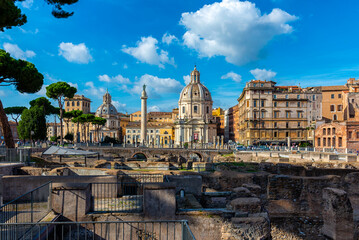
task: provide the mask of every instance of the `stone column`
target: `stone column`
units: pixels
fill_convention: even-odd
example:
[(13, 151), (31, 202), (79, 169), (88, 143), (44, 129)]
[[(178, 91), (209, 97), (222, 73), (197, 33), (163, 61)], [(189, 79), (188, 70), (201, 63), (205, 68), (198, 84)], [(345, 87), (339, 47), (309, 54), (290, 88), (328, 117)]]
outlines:
[(143, 146), (144, 146), (146, 142), (147, 130), (147, 98), (148, 98), (145, 88), (146, 90), (146, 85), (143, 85), (143, 90), (141, 96), (141, 137), (140, 141), (142, 145)]

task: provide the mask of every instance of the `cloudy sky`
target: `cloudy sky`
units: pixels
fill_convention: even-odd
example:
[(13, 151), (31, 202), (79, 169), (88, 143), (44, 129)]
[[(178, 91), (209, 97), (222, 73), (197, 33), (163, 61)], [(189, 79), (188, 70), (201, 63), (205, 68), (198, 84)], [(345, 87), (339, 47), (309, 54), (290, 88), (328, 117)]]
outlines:
[[(0, 34), (0, 46), (16, 58), (25, 59), (34, 63), (45, 78), (44, 87), (56, 81), (66, 81), (78, 88), (78, 93), (92, 99), (92, 112), (102, 103), (102, 96), (108, 88), (118, 111), (131, 113), (140, 109), (140, 92), (144, 83), (148, 86), (149, 98), (149, 111), (168, 111), (177, 106), (180, 91), (184, 87), (195, 64), (201, 73), (201, 81), (211, 92), (215, 107), (227, 108), (234, 105), (246, 82), (252, 79), (275, 80), (279, 85), (292, 84), (311, 86), (344, 84), (348, 77), (357, 77), (359, 71), (358, 22), (359, 2), (354, 0), (341, 1), (337, 0), (318, 1), (308, 0), (265, 0), (249, 1), (227, 0), (220, 1), (198, 0), (82, 0), (66, 9), (76, 13), (68, 19), (56, 19), (51, 16), (51, 8), (42, 0), (26, 0), (18, 5), (28, 17), (28, 23), (20, 27), (15, 27)], [(29, 100), (45, 95), (44, 89), (35, 94), (19, 94), (11, 87), (1, 87), (0, 96), (5, 106), (28, 105)]]

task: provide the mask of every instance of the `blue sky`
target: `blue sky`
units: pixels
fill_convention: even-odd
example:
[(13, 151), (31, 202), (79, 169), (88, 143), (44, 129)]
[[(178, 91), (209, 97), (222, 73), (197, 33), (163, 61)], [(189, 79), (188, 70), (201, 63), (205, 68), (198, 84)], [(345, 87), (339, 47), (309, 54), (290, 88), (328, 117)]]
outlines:
[[(260, 79), (274, 80), (280, 85), (298, 84), (302, 86), (341, 85), (350, 77), (357, 77), (359, 70), (359, 31), (358, 24), (359, 2), (354, 0), (343, 1), (335, 0), (320, 1), (304, 0), (266, 0), (250, 1), (226, 0), (222, 1), (164, 0), (82, 0), (66, 9), (76, 13), (68, 19), (56, 19), (51, 16), (51, 8), (42, 0), (27, 0), (19, 5), (28, 18), (28, 23), (20, 27), (13, 28), (0, 34), (0, 47), (8, 51), (13, 57), (25, 59), (35, 64), (38, 69), (45, 77), (45, 86), (60, 80), (69, 82), (78, 88), (78, 93), (92, 99), (92, 112), (102, 103), (102, 96), (108, 87), (118, 111), (131, 113), (140, 109), (140, 101), (139, 94), (143, 83), (148, 84), (149, 97), (148, 104), (151, 111), (168, 111), (177, 106), (179, 94), (195, 64), (201, 73), (201, 81), (211, 92), (215, 107), (227, 108), (234, 105), (244, 86), (245, 82), (255, 78)], [(37, 94), (20, 94), (11, 87), (0, 87), (0, 96), (5, 107), (23, 105), (27, 106), (30, 100), (45, 95), (44, 89)]]

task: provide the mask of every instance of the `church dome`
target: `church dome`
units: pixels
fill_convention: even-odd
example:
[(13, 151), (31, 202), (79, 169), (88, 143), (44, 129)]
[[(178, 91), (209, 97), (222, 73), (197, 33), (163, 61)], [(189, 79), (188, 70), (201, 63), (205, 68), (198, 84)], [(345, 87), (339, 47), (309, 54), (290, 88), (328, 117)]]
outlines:
[(96, 115), (98, 116), (107, 115), (116, 115), (118, 114), (117, 110), (112, 104), (111, 96), (107, 91), (103, 97), (103, 102), (96, 111)]
[(207, 87), (204, 86), (200, 81), (200, 73), (195, 67), (191, 74), (191, 80), (189, 84), (184, 87), (180, 95), (179, 104), (179, 119), (199, 119), (206, 120), (212, 117), (212, 107), (213, 103), (212, 98), (210, 92)]
[(183, 88), (183, 89), (180, 95), (180, 102), (187, 101), (212, 101), (211, 95), (209, 91), (200, 81), (200, 75), (199, 71), (195, 67), (193, 71), (191, 73), (191, 80), (189, 84)]

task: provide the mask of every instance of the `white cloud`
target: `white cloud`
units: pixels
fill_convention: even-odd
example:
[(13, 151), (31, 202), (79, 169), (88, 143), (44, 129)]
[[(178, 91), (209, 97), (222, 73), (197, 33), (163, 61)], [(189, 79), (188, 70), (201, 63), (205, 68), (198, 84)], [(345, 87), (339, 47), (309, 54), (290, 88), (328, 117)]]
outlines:
[(91, 81), (85, 83), (85, 86), (89, 87), (83, 91), (85, 92), (85, 93), (90, 95), (95, 96), (100, 99), (101, 99), (104, 94), (105, 94), (106, 90), (104, 88), (100, 87), (95, 87), (93, 82)]
[(149, 112), (160, 112), (160, 108), (157, 106), (150, 106), (148, 109)]
[(261, 80), (269, 80), (273, 79), (276, 75), (277, 73), (270, 70), (262, 69), (255, 68), (257, 69), (250, 70), (250, 73), (256, 78), (254, 79)]
[(111, 83), (130, 84), (130, 80), (129, 79), (124, 77), (121, 75), (120, 74), (114, 77), (111, 77), (106, 74), (102, 75), (99, 75), (98, 80), (99, 78), (99, 81)]
[(121, 112), (125, 112), (127, 111), (126, 108), (126, 104), (122, 103), (118, 102), (120, 101), (114, 101), (113, 99), (112, 104), (116, 107), (117, 111)]
[(141, 41), (137, 41), (136, 47), (129, 47), (123, 46), (123, 47), (122, 51), (134, 57), (140, 61), (141, 62), (159, 66), (160, 68), (164, 68), (164, 64), (168, 64), (175, 65), (174, 60), (174, 58), (169, 58), (168, 53), (168, 52), (161, 49), (157, 46), (158, 40), (150, 36), (148, 37), (141, 37)]
[(247, 1), (231, 0), (223, 0), (223, 1), (204, 6), (196, 12), (190, 12), (183, 13), (180, 22), (187, 30), (183, 36), (184, 44), (190, 48), (194, 49), (198, 52), (200, 57), (224, 56), (227, 62), (240, 65), (256, 60), (261, 49), (273, 38), (278, 35), (291, 33), (294, 29), (287, 23), (297, 19), (297, 17), (277, 8), (273, 9), (269, 14), (262, 14), (255, 4)]
[(39, 30), (37, 27), (34, 31), (28, 30), (26, 30), (20, 27), (19, 28), (23, 33), (28, 34), (36, 34), (40, 31)]
[(75, 87), (78, 91), (78, 84), (77, 83), (67, 82), (70, 86)]
[(186, 85), (187, 85), (191, 82), (191, 78), (190, 75), (187, 75), (183, 76), (183, 79)]
[(242, 76), (236, 73), (232, 72), (228, 72), (228, 73), (222, 76), (221, 79), (232, 79), (234, 81), (239, 83), (240, 81), (241, 83), (242, 77)]
[(148, 95), (152, 98), (160, 98), (161, 94), (172, 93), (178, 93), (182, 90), (183, 86), (180, 82), (174, 79), (168, 78), (160, 78), (156, 76), (146, 74), (142, 76), (141, 76), (139, 80), (134, 85), (130, 92), (137, 93), (135, 94), (140, 94), (142, 91), (144, 83), (147, 86), (146, 89)]
[(93, 59), (89, 51), (89, 50), (84, 43), (81, 43), (77, 45), (72, 43), (66, 43), (62, 42), (59, 46), (59, 55), (64, 57), (67, 61), (82, 64), (86, 64), (93, 60)]
[(124, 69), (128, 69), (128, 65), (126, 64), (124, 64), (123, 67)]
[(177, 37), (176, 37), (173, 35), (166, 33), (165, 33), (162, 38), (162, 42), (168, 44), (166, 45), (170, 45), (173, 41), (177, 41), (178, 40)]
[(33, 0), (26, 0), (22, 2), (21, 3), (22, 7), (29, 9), (31, 8), (33, 4)]
[(12, 56), (15, 58), (20, 59), (26, 60), (27, 58), (31, 58), (35, 56), (36, 55), (34, 51), (29, 50), (23, 51), (22, 48), (21, 50), (17, 44), (14, 44), (8, 43), (7, 42), (3, 44), (4, 50), (8, 52)]

